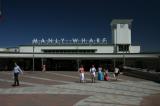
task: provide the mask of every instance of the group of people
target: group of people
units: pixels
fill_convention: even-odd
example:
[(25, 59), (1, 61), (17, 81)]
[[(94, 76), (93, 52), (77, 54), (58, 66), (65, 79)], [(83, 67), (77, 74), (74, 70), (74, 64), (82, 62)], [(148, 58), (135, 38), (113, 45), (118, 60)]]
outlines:
[[(98, 78), (96, 79), (100, 80), (104, 80), (108, 81), (110, 79), (109, 74), (108, 68), (107, 68), (103, 70), (102, 66), (100, 65), (98, 68)], [(94, 65), (93, 64), (89, 71), (90, 72), (91, 80), (92, 83), (95, 83), (96, 77), (96, 71), (97, 71)], [(83, 65), (81, 65), (78, 71), (80, 74), (80, 82), (85, 82), (85, 71)], [(118, 76), (120, 72), (119, 68), (117, 67), (115, 67), (113, 75), (116, 81), (117, 79), (118, 81)]]
[[(15, 63), (14, 65), (13, 74), (14, 78), (14, 82), (12, 86), (19, 86), (19, 77), (18, 79), (19, 74), (23, 74), (23, 72), (19, 66)], [(109, 77), (109, 73), (107, 68), (103, 70), (102, 66), (100, 65), (98, 68), (98, 80), (104, 80), (108, 81), (110, 79)], [(91, 80), (92, 83), (95, 83), (96, 79), (96, 71), (97, 71), (94, 65), (93, 64), (89, 71), (90, 72)], [(81, 66), (78, 70), (78, 71), (80, 74), (80, 82), (84, 83), (85, 81), (85, 71), (83, 65), (81, 65)], [(120, 72), (119, 68), (117, 67), (115, 67), (114, 72), (114, 76), (116, 80), (118, 80), (118, 76)], [(42, 71), (45, 71), (46, 70), (45, 65), (42, 67)]]

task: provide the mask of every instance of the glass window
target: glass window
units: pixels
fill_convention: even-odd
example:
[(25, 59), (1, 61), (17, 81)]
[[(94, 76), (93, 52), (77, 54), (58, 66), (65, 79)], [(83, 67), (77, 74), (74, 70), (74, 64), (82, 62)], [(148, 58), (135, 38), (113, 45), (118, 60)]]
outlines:
[(95, 50), (41, 50), (45, 53), (58, 53), (56, 54), (61, 53), (65, 54), (64, 53), (66, 54), (69, 53), (79, 53), (83, 54), (88, 53), (95, 53)]
[(129, 51), (129, 45), (119, 45), (118, 48), (119, 46), (119, 51)]

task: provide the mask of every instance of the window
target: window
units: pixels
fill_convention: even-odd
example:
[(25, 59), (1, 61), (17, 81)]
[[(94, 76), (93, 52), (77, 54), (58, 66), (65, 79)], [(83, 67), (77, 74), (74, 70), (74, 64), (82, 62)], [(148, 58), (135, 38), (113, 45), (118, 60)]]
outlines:
[(41, 50), (45, 53), (49, 53), (60, 54), (71, 54), (78, 53), (82, 54), (91, 53), (95, 53), (96, 50), (92, 50), (82, 49), (74, 50), (70, 49), (72, 50)]
[(125, 26), (125, 24), (120, 24), (120, 28), (124, 28)]
[(118, 47), (119, 51), (129, 51), (129, 45), (119, 45)]

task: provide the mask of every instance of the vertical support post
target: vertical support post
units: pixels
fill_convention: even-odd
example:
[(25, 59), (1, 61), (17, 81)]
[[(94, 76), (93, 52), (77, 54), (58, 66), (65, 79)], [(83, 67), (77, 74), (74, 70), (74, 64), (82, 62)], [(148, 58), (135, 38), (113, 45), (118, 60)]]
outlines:
[(115, 69), (116, 63), (116, 59), (115, 58), (113, 59), (114, 65), (113, 63)]
[(2, 5), (3, 1), (1, 0), (0, 1), (0, 17), (2, 17), (3, 13), (3, 8), (2, 10), (3, 6), (2, 8), (3, 3)]
[(123, 68), (125, 65), (125, 57), (124, 50), (125, 52), (125, 47), (124, 46), (126, 45), (123, 45)]
[(34, 50), (35, 48), (33, 43), (33, 59), (32, 70), (34, 73)]
[[(77, 71), (79, 68), (79, 56), (77, 59)], [(77, 54), (79, 55), (78, 45), (77, 47), (76, 45)]]
[(77, 59), (77, 71), (79, 68), (79, 59)]
[(45, 65), (44, 64), (44, 60), (45, 59), (41, 58), (41, 66)]
[(59, 71), (57, 69), (57, 63), (55, 63), (55, 71)]
[(42, 58), (41, 58), (41, 68), (43, 72), (44, 59)]

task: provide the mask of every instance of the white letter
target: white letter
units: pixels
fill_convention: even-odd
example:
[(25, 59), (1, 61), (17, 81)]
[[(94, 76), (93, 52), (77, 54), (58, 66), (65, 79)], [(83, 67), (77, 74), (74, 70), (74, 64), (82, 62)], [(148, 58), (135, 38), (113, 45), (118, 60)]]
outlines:
[(108, 43), (107, 42), (106, 38), (103, 38), (102, 42), (104, 43)]
[(89, 43), (93, 43), (93, 39), (91, 38), (90, 37)]
[(54, 41), (50, 38), (48, 38), (47, 43), (48, 44), (52, 44), (53, 42)]
[(86, 43), (86, 42), (85, 38), (82, 38), (81, 41), (82, 43)]
[(61, 42), (63, 43), (64, 42), (64, 38), (61, 38)]
[(77, 43), (78, 41), (77, 37), (76, 39), (72, 39), (73, 43)]
[(37, 38), (35, 38), (32, 40), (32, 44), (38, 44), (38, 42)]
[(58, 43), (57, 37), (55, 40), (55, 43)]
[(45, 41), (42, 37), (41, 41), (41, 45), (43, 43), (45, 43)]
[(100, 43), (100, 39), (98, 37), (96, 40), (96, 43)]

